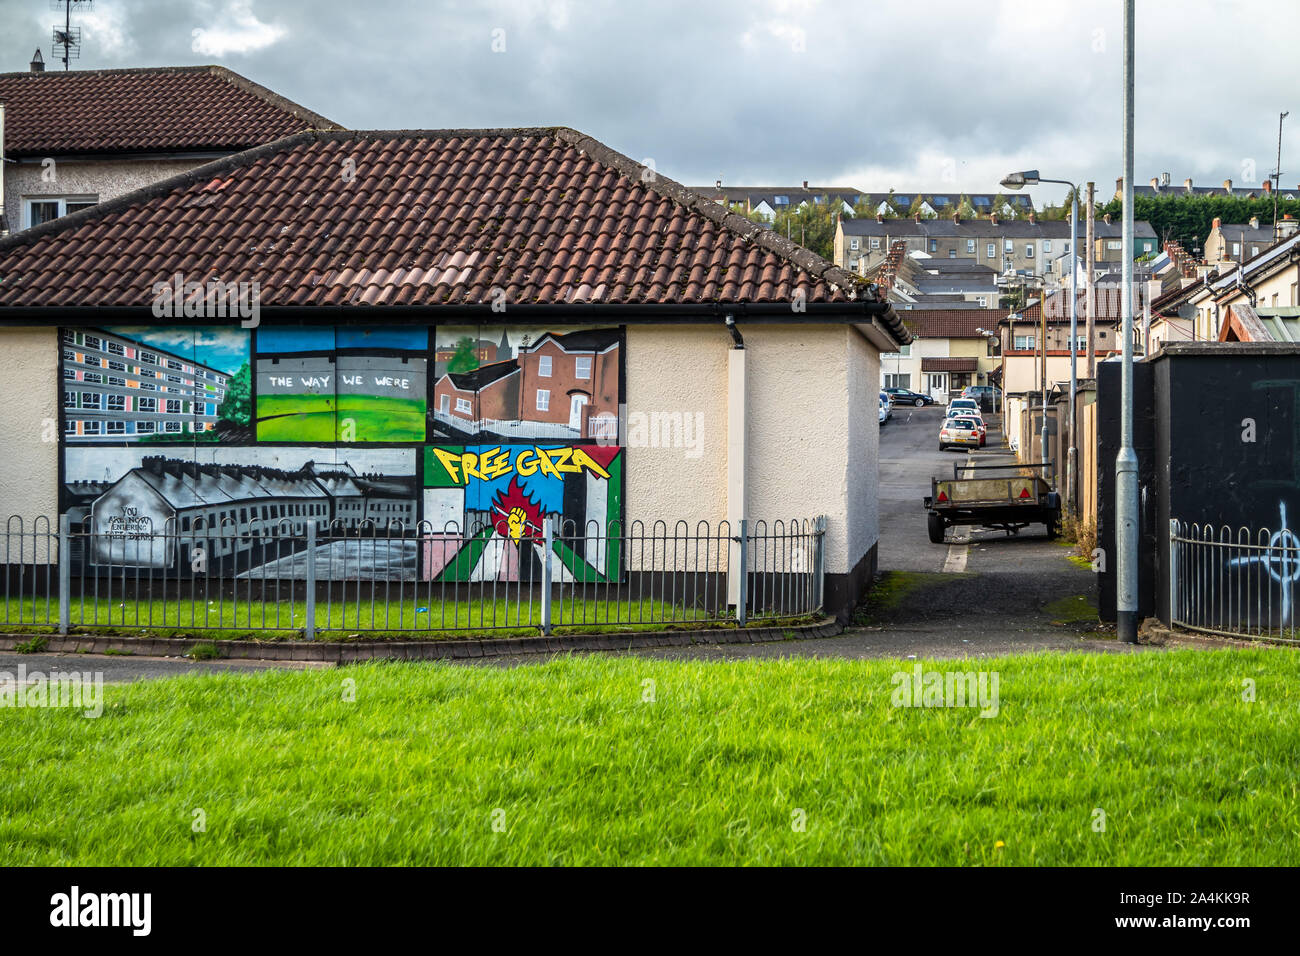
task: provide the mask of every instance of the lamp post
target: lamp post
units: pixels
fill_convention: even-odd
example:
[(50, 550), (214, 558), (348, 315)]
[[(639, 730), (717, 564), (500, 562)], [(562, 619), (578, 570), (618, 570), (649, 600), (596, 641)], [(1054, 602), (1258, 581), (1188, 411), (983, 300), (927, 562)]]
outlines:
[[(1077, 276), (1078, 251), (1077, 246), (1078, 185), (1064, 180), (1042, 178), (1036, 169), (1009, 174), (1000, 184), (1005, 188), (1018, 190), (1027, 185), (1036, 185), (1040, 183), (1051, 183), (1071, 186), (1071, 217), (1070, 352), (1070, 382), (1068, 420), (1069, 443), (1067, 455), (1065, 493), (1069, 512), (1077, 515), (1076, 477), (1077, 465), (1077, 448), (1075, 415), (1077, 387)], [(1046, 461), (1047, 435), (1047, 425), (1045, 395), (1044, 389), (1044, 401), (1042, 435), (1043, 457)]]
[(1134, 320), (1132, 295), (1134, 238), (1133, 183), (1134, 159), (1134, 0), (1125, 0), (1123, 20), (1124, 36), (1123, 42), (1124, 118), (1122, 142), (1124, 159), (1122, 237), (1123, 251), (1122, 318), (1123, 326), (1123, 345), (1121, 377), (1121, 438), (1115, 466), (1116, 490), (1116, 530), (1117, 638), (1123, 643), (1136, 643), (1139, 608), (1138, 531), (1137, 527), (1139, 489), (1138, 460), (1134, 444), (1133, 333)]

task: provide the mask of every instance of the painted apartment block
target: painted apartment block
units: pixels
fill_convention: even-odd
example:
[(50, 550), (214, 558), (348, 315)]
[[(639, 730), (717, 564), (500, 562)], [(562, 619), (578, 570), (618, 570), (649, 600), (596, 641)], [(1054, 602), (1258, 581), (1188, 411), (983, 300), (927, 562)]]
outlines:
[(227, 374), (195, 363), (191, 360), (100, 329), (84, 330), (65, 329), (62, 334), (64, 437), (68, 441), (110, 440), (133, 441), (160, 436), (180, 437), (215, 430), (218, 410), (226, 395)]

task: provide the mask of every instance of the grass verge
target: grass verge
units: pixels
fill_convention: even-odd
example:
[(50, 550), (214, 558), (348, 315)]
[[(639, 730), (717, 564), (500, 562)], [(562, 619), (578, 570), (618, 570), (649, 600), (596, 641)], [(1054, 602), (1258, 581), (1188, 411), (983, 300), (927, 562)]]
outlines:
[[(91, 720), (70, 709), (0, 709), (4, 746), (0, 748), (0, 863), (7, 865), (480, 864), (1291, 865), (1300, 831), (1294, 747), (1300, 728), (1300, 662), (1287, 650), (1252, 650), (1136, 654), (1025, 655), (936, 666), (999, 672), (999, 711), (989, 719), (965, 708), (894, 708), (892, 675), (916, 661), (777, 660), (718, 663), (579, 656), (513, 669), (387, 664), (332, 670), (200, 675), (107, 686), (104, 716)], [(1257, 682), (1254, 702), (1241, 699), (1246, 677)], [(1098, 808), (1105, 812), (1105, 831), (1092, 829)], [(207, 829), (191, 828), (201, 808)]]

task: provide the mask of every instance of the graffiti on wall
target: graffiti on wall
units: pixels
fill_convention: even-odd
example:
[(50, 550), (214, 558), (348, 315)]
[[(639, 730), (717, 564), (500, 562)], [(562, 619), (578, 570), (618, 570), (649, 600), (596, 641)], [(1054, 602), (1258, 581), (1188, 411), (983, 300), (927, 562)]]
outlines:
[(607, 581), (619, 578), (621, 557), (595, 538), (622, 517), (623, 457), (618, 412), (622, 396), (621, 332), (521, 327), (389, 328), (263, 327), (256, 329), (127, 327), (63, 331), (64, 435), (61, 511), (103, 532), (85, 559), (90, 566), (123, 566), (186, 574), (185, 535), (222, 533), (228, 540), (211, 554), (216, 569), (234, 575), (302, 577), (305, 553), (262, 549), (260, 532), (277, 527), (353, 538), (319, 545), (314, 564), (321, 579), (363, 578), (466, 582), (540, 579), (545, 527), (553, 530), (556, 580)]

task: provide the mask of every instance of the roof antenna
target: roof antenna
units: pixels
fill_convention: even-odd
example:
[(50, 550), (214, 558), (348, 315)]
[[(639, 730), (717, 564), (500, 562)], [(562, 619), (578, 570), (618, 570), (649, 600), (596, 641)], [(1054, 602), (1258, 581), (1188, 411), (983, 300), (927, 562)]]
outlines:
[(53, 25), (51, 55), (53, 59), (61, 59), (66, 72), (70, 67), (70, 59), (79, 59), (81, 47), (81, 28), (72, 26), (70, 20), (71, 13), (74, 9), (79, 13), (86, 11), (93, 0), (50, 0), (51, 9), (57, 11), (61, 9), (66, 14), (63, 26)]

